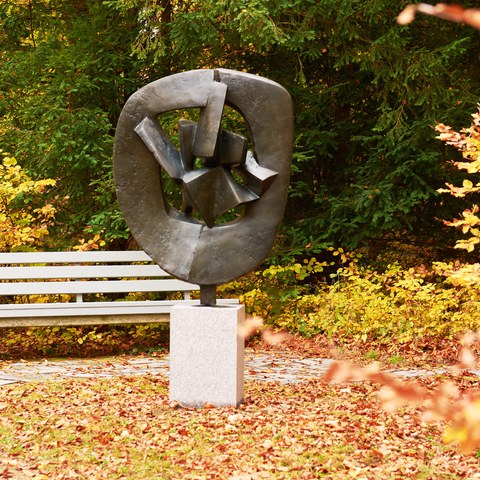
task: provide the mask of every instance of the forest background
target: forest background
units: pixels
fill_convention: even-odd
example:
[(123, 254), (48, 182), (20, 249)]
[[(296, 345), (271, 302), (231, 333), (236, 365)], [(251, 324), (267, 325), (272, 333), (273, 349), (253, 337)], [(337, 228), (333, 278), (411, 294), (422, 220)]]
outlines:
[[(291, 94), (295, 108), (295, 134), (291, 184), (284, 223), (272, 255), (260, 270), (225, 287), (225, 294), (239, 295), (252, 314), (260, 315), (276, 326), (311, 336), (326, 334), (338, 340), (403, 344), (428, 338), (453, 338), (464, 330), (480, 328), (480, 291), (475, 282), (477, 253), (453, 248), (459, 235), (442, 220), (451, 219), (475, 203), (476, 171), (461, 169), (449, 160), (464, 160), (464, 144), (457, 143), (458, 152), (437, 139), (436, 124), (453, 126), (448, 135), (470, 125), (480, 97), (478, 30), (425, 16), (406, 26), (397, 25), (396, 17), (407, 3), (390, 0), (278, 0), (152, 1), (148, 0), (88, 1), (0, 1), (0, 147), (3, 157), (0, 221), (2, 250), (59, 250), (75, 248), (128, 248), (132, 240), (116, 202), (112, 171), (113, 135), (122, 106), (135, 90), (161, 77), (189, 69), (221, 67), (259, 74), (281, 83)], [(61, 340), (42, 342), (31, 332), (32, 342), (23, 342), (22, 350), (36, 344), (42, 353), (65, 351)], [(467, 198), (439, 193), (446, 183), (463, 185), (474, 192)], [(88, 338), (104, 344), (97, 329), (77, 332), (74, 337), (83, 351)], [(225, 121), (242, 130), (242, 119), (232, 110)]]

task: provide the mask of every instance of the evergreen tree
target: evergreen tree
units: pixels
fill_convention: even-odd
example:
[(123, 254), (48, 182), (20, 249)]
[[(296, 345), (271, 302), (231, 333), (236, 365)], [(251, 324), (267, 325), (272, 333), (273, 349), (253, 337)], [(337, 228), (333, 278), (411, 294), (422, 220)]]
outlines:
[(38, 178), (52, 177), (57, 180), (57, 194), (61, 197), (69, 197), (57, 218), (63, 234), (58, 237), (68, 239), (68, 233), (77, 234), (96, 219), (110, 230), (109, 235), (122, 235), (126, 228), (115, 204), (111, 169), (114, 126), (126, 98), (143, 83), (139, 64), (131, 55), (131, 46), (138, 33), (135, 20), (119, 15), (98, 1), (46, 1), (0, 2), (0, 128), (2, 149), (16, 156), (29, 173)]
[[(402, 233), (408, 229), (415, 235), (431, 238), (431, 230), (443, 228), (435, 218), (445, 206), (436, 191), (449, 173), (442, 148), (435, 139), (434, 123), (441, 120), (460, 125), (474, 109), (480, 92), (477, 55), (474, 48), (479, 33), (462, 25), (450, 24), (424, 16), (408, 27), (397, 26), (396, 17), (403, 6), (392, 0), (327, 0), (317, 1), (275, 0), (204, 0), (185, 2), (143, 2), (142, 17), (146, 27), (139, 34), (134, 49), (141, 56), (149, 55), (153, 63), (173, 65), (172, 71), (196, 68), (226, 67), (263, 75), (282, 83), (292, 94), (296, 107), (296, 134), (292, 183), (285, 225), (286, 245), (294, 251), (302, 251), (308, 244), (313, 250), (331, 242), (352, 247), (395, 231)], [(116, 2), (116, 9), (131, 7), (131, 1)]]
[(479, 96), (478, 54), (474, 49), (479, 33), (467, 27), (423, 16), (410, 26), (397, 26), (395, 18), (406, 3), (389, 0), (159, 0), (51, 1), (0, 2), (0, 52), (2, 67), (0, 74), (0, 100), (2, 147), (24, 162), (31, 174), (59, 178), (57, 184), (72, 196), (63, 218), (69, 218), (72, 230), (90, 224), (105, 226), (111, 236), (124, 236), (114, 204), (110, 170), (112, 137), (118, 113), (129, 94), (155, 78), (188, 69), (224, 67), (266, 76), (284, 85), (292, 94), (296, 111), (296, 132), (292, 183), (285, 224), (285, 248), (300, 253), (308, 244), (313, 250), (331, 242), (351, 247), (405, 228), (431, 237), (432, 225), (440, 229), (433, 217), (450, 218), (436, 191), (446, 180), (445, 156), (432, 127), (437, 121), (456, 127), (467, 123)]

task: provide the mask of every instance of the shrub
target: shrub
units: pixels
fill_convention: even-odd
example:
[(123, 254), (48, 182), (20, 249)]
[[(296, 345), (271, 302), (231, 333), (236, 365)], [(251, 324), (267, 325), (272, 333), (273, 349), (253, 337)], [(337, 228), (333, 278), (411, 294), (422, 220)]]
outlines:
[(55, 186), (55, 181), (51, 179), (33, 181), (17, 163), (16, 159), (1, 152), (3, 159), (0, 165), (0, 251), (25, 250), (32, 250), (41, 245), (48, 234), (48, 229), (52, 222), (56, 212), (54, 206), (46, 200), (44, 195), (51, 187)]
[(124, 353), (150, 352), (166, 346), (168, 336), (168, 324), (148, 324), (121, 326), (47, 327), (14, 328), (1, 329), (0, 358), (26, 358), (51, 356), (74, 356), (83, 357), (87, 356), (110, 355)]
[[(417, 268), (403, 269), (397, 264), (393, 264), (381, 272), (367, 266), (360, 266), (356, 260), (339, 269), (335, 275), (333, 284), (310, 281), (313, 271), (324, 267), (313, 259), (302, 264), (294, 264), (281, 267), (271, 267), (263, 271), (256, 272), (243, 282), (243, 287), (250, 286), (239, 298), (245, 303), (248, 314), (265, 317), (265, 323), (310, 337), (317, 335), (326, 335), (340, 339), (386, 343), (391, 342), (407, 342), (419, 337), (452, 338), (468, 330), (480, 329), (480, 286), (453, 283), (450, 277), (444, 276), (448, 264), (437, 263), (434, 268), (428, 269), (423, 266)], [(238, 280), (235, 287), (240, 287)]]
[[(452, 128), (443, 124), (437, 124), (435, 128), (440, 134), (437, 138), (452, 146), (462, 153), (464, 161), (460, 162), (453, 162), (454, 166), (460, 170), (466, 170), (468, 174), (475, 175), (480, 173), (480, 114), (476, 113), (472, 115), (473, 119), (471, 126), (463, 129), (459, 132), (454, 131)], [(447, 225), (460, 229), (464, 235), (469, 235), (457, 241), (455, 248), (464, 249), (471, 253), (480, 242), (480, 218), (478, 217), (479, 207), (475, 203), (471, 208), (464, 210), (461, 215), (462, 218), (443, 222)], [(480, 183), (474, 184), (470, 179), (464, 179), (462, 186), (455, 186), (449, 183), (446, 184), (447, 188), (437, 190), (441, 193), (448, 193), (456, 197), (460, 198), (480, 192)]]

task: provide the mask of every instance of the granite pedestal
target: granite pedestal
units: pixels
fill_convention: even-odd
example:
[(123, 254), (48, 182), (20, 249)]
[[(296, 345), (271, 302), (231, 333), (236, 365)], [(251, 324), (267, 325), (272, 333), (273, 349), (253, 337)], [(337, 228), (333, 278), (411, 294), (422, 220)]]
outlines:
[(170, 319), (170, 399), (186, 406), (201, 407), (206, 404), (217, 406), (237, 406), (243, 401), (244, 393), (244, 339), (238, 333), (238, 327), (244, 320), (244, 305), (220, 306), (190, 306), (177, 305), (172, 307)]

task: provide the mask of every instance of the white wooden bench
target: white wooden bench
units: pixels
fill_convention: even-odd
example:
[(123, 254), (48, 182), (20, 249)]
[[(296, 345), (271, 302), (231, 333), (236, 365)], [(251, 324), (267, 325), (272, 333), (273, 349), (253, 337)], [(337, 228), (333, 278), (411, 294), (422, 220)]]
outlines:
[[(198, 290), (200, 286), (172, 278), (150, 259), (144, 251), (93, 251), (75, 252), (34, 252), (0, 253), (0, 327), (53, 326), (95, 325), (168, 322), (171, 305), (179, 303), (199, 304), (199, 300), (190, 300), (190, 292)], [(106, 301), (91, 299), (85, 301), (84, 295), (92, 294), (133, 293), (135, 292), (182, 292), (184, 300), (158, 300)], [(73, 301), (41, 303), (35, 301), (34, 295), (63, 295), (69, 295)], [(219, 300), (220, 304), (239, 303), (236, 299)], [(13, 300), (6, 297), (16, 297), (15, 302), (22, 301), (25, 303), (5, 303)]]

